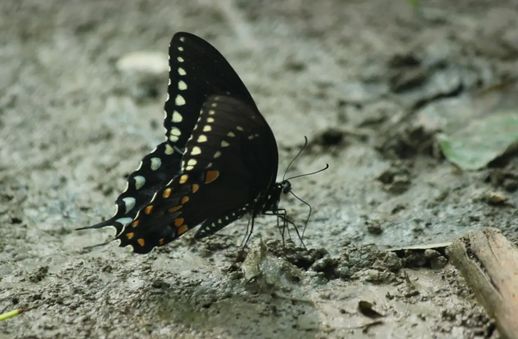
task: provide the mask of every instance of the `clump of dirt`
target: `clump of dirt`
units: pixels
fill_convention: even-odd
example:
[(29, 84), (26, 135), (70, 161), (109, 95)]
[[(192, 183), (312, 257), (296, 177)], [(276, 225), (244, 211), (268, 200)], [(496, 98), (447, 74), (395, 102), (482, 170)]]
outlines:
[(383, 188), (387, 191), (394, 194), (400, 194), (406, 191), (410, 187), (411, 183), (410, 172), (407, 166), (404, 166), (404, 162), (395, 162), (392, 166), (383, 172), (381, 174), (377, 179), (383, 184)]
[(501, 188), (510, 193), (515, 192), (518, 188), (518, 175), (512, 171), (511, 166), (508, 168), (504, 168), (502, 169), (498, 168), (491, 171), (487, 177), (486, 181), (491, 183), (494, 187)]

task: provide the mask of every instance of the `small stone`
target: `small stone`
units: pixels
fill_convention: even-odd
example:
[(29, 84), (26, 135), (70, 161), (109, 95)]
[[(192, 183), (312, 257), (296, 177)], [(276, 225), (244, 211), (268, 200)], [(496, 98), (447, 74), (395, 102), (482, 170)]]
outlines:
[(483, 196), (483, 200), (490, 205), (496, 206), (500, 206), (505, 204), (508, 200), (508, 198), (504, 193), (500, 192), (488, 192)]
[(335, 128), (330, 128), (322, 132), (322, 133), (319, 138), (318, 138), (321, 145), (326, 146), (333, 146), (341, 144), (344, 138), (344, 132)]
[(47, 275), (49, 267), (47, 266), (41, 266), (34, 272), (30, 274), (28, 278), (31, 282), (35, 283), (39, 282), (44, 279)]
[(430, 260), (430, 265), (432, 269), (440, 269), (444, 268), (447, 264), (448, 262), (447, 258), (443, 257), (444, 256), (440, 256)]
[(162, 74), (167, 73), (169, 67), (168, 65), (167, 56), (161, 53), (149, 51), (139, 51), (135, 52), (129, 53), (119, 59), (116, 64), (117, 69), (123, 72), (134, 73)]
[(383, 231), (383, 230), (380, 224), (376, 222), (374, 223), (368, 223), (367, 227), (367, 231), (371, 234), (378, 235), (382, 233)]
[(328, 280), (329, 279), (336, 279), (338, 276), (336, 269), (338, 265), (338, 260), (335, 259), (328, 256), (325, 257), (317, 260), (316, 260), (314, 264), (311, 266), (311, 269), (317, 272), (322, 272)]
[(434, 259), (440, 256), (440, 253), (438, 251), (431, 249), (425, 249), (424, 254), (427, 259)]
[(158, 289), (165, 290), (163, 289), (168, 289), (170, 286), (170, 284), (166, 282), (161, 279), (156, 279), (156, 280), (152, 282), (152, 287)]
[(396, 272), (402, 268), (402, 262), (400, 258), (398, 257), (396, 253), (392, 252), (388, 252), (384, 257), (382, 260), (384, 266), (388, 269), (393, 272)]
[(384, 184), (383, 188), (387, 191), (394, 194), (400, 194), (406, 191), (410, 187), (411, 183), (410, 176), (408, 170), (395, 166), (388, 169), (381, 174), (377, 179)]

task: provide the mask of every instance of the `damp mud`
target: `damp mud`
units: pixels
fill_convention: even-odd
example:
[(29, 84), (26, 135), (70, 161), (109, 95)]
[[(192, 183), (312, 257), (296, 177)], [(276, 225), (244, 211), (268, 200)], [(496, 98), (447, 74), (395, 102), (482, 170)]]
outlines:
[[(221, 1), (24, 1), (1, 1), (0, 7), (0, 313), (23, 307), (27, 311), (0, 324), (0, 338), (346, 338), (497, 338), (497, 330), (458, 272), (449, 262), (444, 247), (461, 234), (486, 226), (495, 227), (516, 244), (518, 240), (518, 160), (514, 152), (504, 152), (481, 169), (467, 172), (447, 161), (438, 144), (438, 136), (504, 107), (518, 107), (511, 90), (518, 76), (518, 5), (512, 0), (495, 4), (482, 1), (346, 1), (307, 2)], [(196, 242), (190, 234), (147, 255), (135, 255), (113, 243), (102, 247), (86, 248), (111, 239), (113, 230), (75, 231), (111, 216), (115, 199), (124, 188), (125, 177), (134, 170), (143, 156), (163, 140), (162, 120), (167, 81), (167, 45), (176, 31), (188, 31), (204, 37), (219, 49), (243, 79), (275, 134), (279, 149), (279, 179), (308, 136), (309, 146), (290, 171), (291, 176), (330, 166), (326, 172), (292, 180), (293, 191), (312, 205), (312, 217), (304, 236), (305, 250), (291, 228), (282, 242), (275, 218), (266, 216), (257, 219), (254, 233), (246, 248), (240, 246), (246, 231), (247, 220), (237, 221), (208, 239)], [(303, 224), (309, 209), (288, 195), (280, 203), (298, 225)]]

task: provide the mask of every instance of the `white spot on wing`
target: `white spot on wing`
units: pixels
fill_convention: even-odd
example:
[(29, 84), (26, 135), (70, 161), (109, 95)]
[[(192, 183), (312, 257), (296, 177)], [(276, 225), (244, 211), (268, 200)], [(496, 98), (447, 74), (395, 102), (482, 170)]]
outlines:
[(173, 147), (172, 147), (168, 144), (166, 144), (165, 147), (165, 151), (164, 151), (166, 155), (170, 155), (174, 153), (174, 151)]
[(197, 142), (202, 143), (207, 141), (207, 139), (206, 135), (202, 134), (198, 137)]
[(210, 117), (208, 118), (207, 119), (208, 124), (209, 123), (213, 123), (214, 122), (214, 118)]
[(161, 159), (157, 157), (154, 157), (150, 159), (151, 163), (151, 169), (154, 171), (161, 167)]
[(185, 100), (181, 95), (177, 95), (175, 99), (175, 104), (178, 106), (182, 106), (186, 104)]
[(200, 147), (197, 146), (193, 147), (193, 148), (191, 152), (191, 155), (196, 155), (201, 154), (201, 150)]
[(178, 83), (178, 89), (182, 91), (187, 89), (187, 85), (184, 81), (180, 80)]
[(175, 111), (177, 110), (173, 111), (172, 118), (172, 122), (177, 123), (181, 122), (183, 119), (182, 115), (177, 111)]
[(228, 138), (229, 137), (233, 137), (231, 138), (235, 137), (235, 134), (231, 131), (227, 133)]
[(172, 135), (179, 136), (181, 135), (181, 133), (180, 129), (176, 128), (178, 127), (173, 127), (171, 130), (170, 134)]
[(173, 142), (174, 142), (178, 141), (179, 137), (174, 135), (170, 135), (169, 138), (170, 141)]
[(141, 176), (136, 176), (134, 177), (135, 185), (135, 189), (138, 190), (145, 184), (145, 177)]
[(203, 132), (210, 132), (212, 129), (213, 128), (209, 125), (205, 125), (203, 128)]
[(126, 218), (120, 218), (116, 220), (115, 221), (123, 225), (124, 226), (125, 226), (130, 223), (133, 219), (129, 217), (124, 217)]
[(178, 74), (181, 76), (185, 76), (186, 74), (186, 72), (183, 68), (179, 67), (178, 70)]
[(188, 159), (187, 165), (189, 166), (193, 166), (197, 164), (197, 161), (194, 159), (190, 159), (189, 161)]
[(220, 151), (216, 151), (214, 155), (214, 158), (217, 158), (221, 156), (221, 152)]
[(136, 199), (132, 197), (126, 197), (121, 200), (124, 202), (125, 207), (125, 211), (126, 213), (132, 210), (135, 205), (136, 201)]
[(177, 56), (177, 61), (181, 63), (182, 62), (184, 62), (184, 59), (183, 58), (179, 56), (178, 58)]
[(230, 145), (226, 140), (222, 140), (221, 143), (221, 147), (228, 147)]

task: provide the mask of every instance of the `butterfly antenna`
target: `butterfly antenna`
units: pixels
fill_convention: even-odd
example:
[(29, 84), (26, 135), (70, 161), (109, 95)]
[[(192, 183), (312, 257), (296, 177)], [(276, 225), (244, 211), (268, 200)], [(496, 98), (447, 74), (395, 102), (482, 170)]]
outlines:
[(284, 182), (287, 173), (296, 160), (297, 160), (306, 148), (308, 144), (308, 140), (306, 136), (304, 136), (305, 141), (304, 144), (293, 159), (291, 161), (287, 167), (284, 173), (282, 182), (283, 180)]
[(326, 164), (325, 167), (320, 169), (313, 172), (302, 174), (291, 177), (285, 180), (291, 180), (293, 179), (312, 175), (317, 174), (326, 170), (329, 168), (329, 164)]
[(301, 198), (292, 191), (290, 189), (289, 193), (291, 194), (298, 200), (304, 204), (309, 208), (309, 211), (306, 219), (304, 225), (302, 232), (302, 238), (304, 237), (305, 231), (306, 229), (312, 214), (312, 208), (310, 204)]

